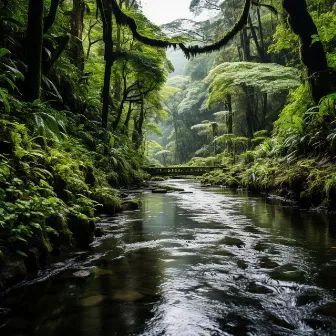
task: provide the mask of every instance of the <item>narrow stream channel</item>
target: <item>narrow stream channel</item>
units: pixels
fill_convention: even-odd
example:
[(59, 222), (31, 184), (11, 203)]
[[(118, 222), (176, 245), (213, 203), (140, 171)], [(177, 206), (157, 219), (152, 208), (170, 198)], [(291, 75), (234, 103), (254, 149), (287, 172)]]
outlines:
[(107, 234), (95, 242), (90, 250), (75, 254), (68, 261), (56, 263), (33, 280), (28, 281), (0, 297), (0, 335), (62, 335), (102, 335), (270, 335), (336, 335), (336, 216), (300, 211), (292, 207), (282, 206), (278, 202), (258, 197), (249, 197), (243, 192), (234, 192), (223, 189), (201, 189), (198, 182), (187, 180), (168, 180), (166, 184), (182, 188), (191, 193), (145, 194), (139, 196), (143, 203), (142, 210), (126, 212), (113, 218), (104, 218), (100, 225)]

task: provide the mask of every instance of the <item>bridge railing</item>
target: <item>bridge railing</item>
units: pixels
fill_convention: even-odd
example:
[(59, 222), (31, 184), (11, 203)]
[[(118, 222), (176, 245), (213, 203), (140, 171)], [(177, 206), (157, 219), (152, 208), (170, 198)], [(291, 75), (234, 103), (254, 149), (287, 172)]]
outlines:
[(189, 166), (173, 166), (169, 167), (143, 167), (143, 170), (152, 175), (156, 175), (158, 176), (162, 175), (166, 176), (175, 175), (202, 175), (213, 170), (219, 169), (223, 169), (226, 167), (222, 166), (199, 166), (195, 167)]

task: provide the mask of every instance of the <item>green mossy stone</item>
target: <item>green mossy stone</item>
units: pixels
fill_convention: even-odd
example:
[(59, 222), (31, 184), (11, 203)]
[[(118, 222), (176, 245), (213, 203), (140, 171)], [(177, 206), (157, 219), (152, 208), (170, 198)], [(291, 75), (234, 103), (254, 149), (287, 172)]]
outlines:
[(68, 223), (69, 229), (70, 229), (76, 242), (79, 247), (86, 247), (92, 242), (94, 238), (94, 234), (95, 226), (94, 222), (88, 218), (76, 216), (72, 214), (69, 216)]
[(229, 245), (231, 246), (244, 247), (245, 245), (243, 241), (238, 238), (230, 237), (228, 236), (218, 242), (221, 244)]
[(122, 204), (123, 210), (137, 210), (139, 209), (141, 205), (141, 201), (134, 199), (132, 200), (126, 200), (122, 202)]
[(268, 249), (269, 247), (269, 245), (267, 243), (263, 242), (259, 242), (255, 245), (254, 249), (258, 251), (262, 252)]
[(271, 278), (277, 280), (298, 282), (299, 283), (303, 283), (305, 280), (305, 272), (298, 270), (297, 268), (290, 264), (286, 264), (275, 269), (270, 273)]

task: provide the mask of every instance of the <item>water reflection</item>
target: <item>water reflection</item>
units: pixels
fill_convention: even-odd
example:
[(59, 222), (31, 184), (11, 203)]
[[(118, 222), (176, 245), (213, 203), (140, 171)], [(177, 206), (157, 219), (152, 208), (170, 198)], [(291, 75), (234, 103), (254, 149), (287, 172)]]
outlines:
[(23, 287), (13, 290), (2, 299), (0, 314), (1, 335), (126, 335), (331, 335), (336, 328), (336, 309), (334, 292), (336, 285), (336, 249), (335, 230), (332, 224), (334, 218), (327, 215), (303, 212), (267, 199), (248, 197), (246, 193), (223, 190), (201, 190), (197, 184), (189, 181), (168, 181), (173, 185), (185, 188), (193, 194), (142, 194), (143, 208), (139, 211), (125, 213), (115, 218), (105, 218), (101, 224), (107, 235), (93, 246), (92, 250), (72, 258), (69, 266), (54, 265), (49, 271), (53, 276), (28, 283)]

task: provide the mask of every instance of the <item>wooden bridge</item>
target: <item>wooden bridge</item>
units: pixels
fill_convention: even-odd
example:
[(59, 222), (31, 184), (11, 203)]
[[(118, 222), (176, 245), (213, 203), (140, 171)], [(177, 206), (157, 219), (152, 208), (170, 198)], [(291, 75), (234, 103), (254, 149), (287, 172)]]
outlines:
[(142, 169), (146, 172), (153, 176), (174, 176), (187, 175), (200, 176), (208, 172), (218, 169), (222, 169), (225, 167), (221, 166), (200, 166), (196, 167), (186, 166), (179, 166), (175, 167), (172, 166), (168, 167), (143, 167)]

